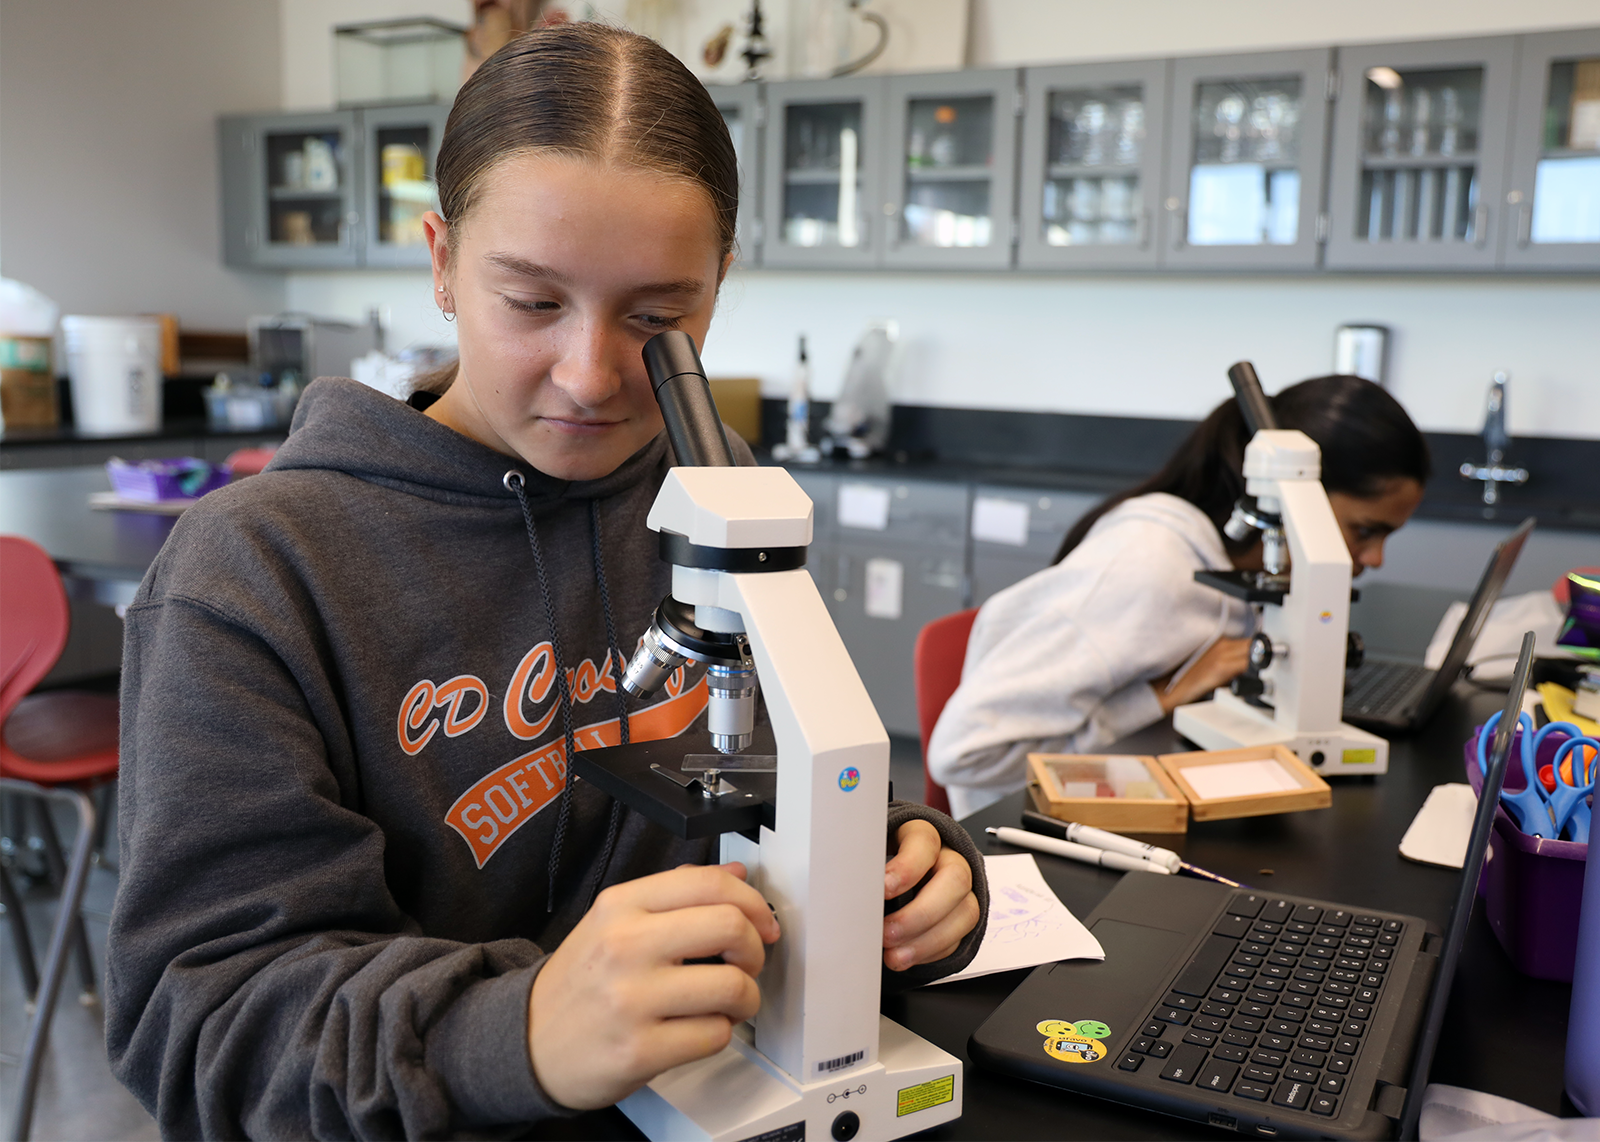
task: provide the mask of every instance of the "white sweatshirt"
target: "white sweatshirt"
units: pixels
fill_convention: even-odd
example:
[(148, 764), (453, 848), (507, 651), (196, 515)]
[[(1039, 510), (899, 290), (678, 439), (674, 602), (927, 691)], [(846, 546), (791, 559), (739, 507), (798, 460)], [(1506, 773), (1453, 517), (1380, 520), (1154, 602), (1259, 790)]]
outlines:
[(1254, 628), (1248, 605), (1194, 581), (1195, 570), (1231, 568), (1216, 526), (1193, 504), (1164, 492), (1132, 498), (1105, 515), (1066, 559), (994, 595), (982, 606), (969, 641), (960, 685), (944, 709), (930, 740), (928, 763), (933, 778), (947, 787), (954, 816), (960, 818), (1025, 786), (1028, 752), (1090, 753), (1163, 717), (1152, 681), (1188, 664), (1219, 637), (1243, 637)]

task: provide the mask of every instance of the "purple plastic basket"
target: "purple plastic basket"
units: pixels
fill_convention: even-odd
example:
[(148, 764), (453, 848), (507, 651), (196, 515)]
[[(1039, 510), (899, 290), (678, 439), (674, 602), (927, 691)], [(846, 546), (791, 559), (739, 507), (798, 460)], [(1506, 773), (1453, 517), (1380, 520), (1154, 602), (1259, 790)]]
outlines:
[[(1538, 978), (1569, 982), (1573, 981), (1579, 914), (1588, 845), (1533, 837), (1520, 830), (1500, 805), (1495, 814), (1488, 855), (1478, 888), (1489, 923), (1499, 943), (1521, 972)], [(1514, 792), (1525, 787), (1526, 779), (1521, 761), (1519, 727), (1505, 776), (1504, 789)], [(1464, 746), (1467, 777), (1475, 793), (1481, 793), (1483, 778), (1476, 759), (1480, 726)], [(1538, 766), (1550, 764), (1565, 735), (1553, 732), (1542, 741), (1537, 757)]]
[(151, 502), (158, 501), (195, 498), (226, 485), (232, 474), (225, 465), (214, 465), (192, 457), (183, 458), (150, 460), (130, 463), (114, 458), (106, 462), (106, 469), (115, 492), (124, 498)]

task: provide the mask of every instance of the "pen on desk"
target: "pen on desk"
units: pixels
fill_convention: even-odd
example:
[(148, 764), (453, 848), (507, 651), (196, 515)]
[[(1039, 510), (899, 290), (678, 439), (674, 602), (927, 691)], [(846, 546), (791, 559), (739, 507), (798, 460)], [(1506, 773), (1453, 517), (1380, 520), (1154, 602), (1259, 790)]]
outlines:
[(1181, 857), (1174, 851), (1144, 843), (1101, 829), (1076, 822), (1061, 821), (1030, 810), (1024, 810), (1023, 825), (1031, 831), (1100, 849), (1121, 853), (1125, 855), (1163, 865), (1169, 873), (1176, 873), (1182, 863)]
[(1036, 833), (1008, 827), (989, 827), (986, 831), (1004, 843), (1120, 871), (1141, 871), (1170, 876), (1169, 870), (1163, 865), (1122, 853), (1040, 835)]
[(1023, 810), (1023, 824), (1032, 832), (1092, 846), (1107, 848), (1130, 855), (1142, 855), (1145, 859), (1161, 864), (1171, 873), (1209, 880), (1233, 888), (1243, 887), (1240, 883), (1184, 861), (1173, 851), (1135, 841), (1120, 835), (1079, 823), (1062, 821), (1031, 810)]

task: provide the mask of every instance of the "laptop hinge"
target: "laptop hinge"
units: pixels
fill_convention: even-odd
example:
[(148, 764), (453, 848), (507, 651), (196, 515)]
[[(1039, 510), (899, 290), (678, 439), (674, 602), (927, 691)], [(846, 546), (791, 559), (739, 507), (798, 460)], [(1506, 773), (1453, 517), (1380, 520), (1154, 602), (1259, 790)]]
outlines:
[(1407, 1088), (1391, 1085), (1380, 1080), (1376, 1086), (1371, 1108), (1384, 1116), (1397, 1121), (1401, 1118), (1404, 1109), (1407, 1092)]

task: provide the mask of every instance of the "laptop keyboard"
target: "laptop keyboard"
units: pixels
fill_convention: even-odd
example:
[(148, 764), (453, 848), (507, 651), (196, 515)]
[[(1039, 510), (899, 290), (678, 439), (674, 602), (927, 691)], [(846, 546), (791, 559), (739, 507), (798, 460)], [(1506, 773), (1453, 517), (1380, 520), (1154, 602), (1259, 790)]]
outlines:
[(1417, 690), (1426, 684), (1432, 672), (1414, 664), (1394, 662), (1370, 662), (1348, 677), (1344, 701), (1344, 708), (1371, 717), (1394, 717), (1404, 712), (1413, 702)]
[(1382, 999), (1393, 957), (1405, 928), (1402, 921), (1237, 892), (1209, 936), (1181, 972), (1116, 1065), (1126, 1072), (1158, 1067), (1161, 1079), (1247, 1100), (1331, 1117), (1337, 1114), (1348, 1077), (1361, 1053), (1364, 1035)]

